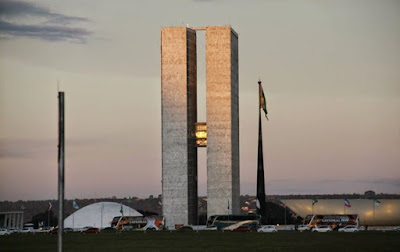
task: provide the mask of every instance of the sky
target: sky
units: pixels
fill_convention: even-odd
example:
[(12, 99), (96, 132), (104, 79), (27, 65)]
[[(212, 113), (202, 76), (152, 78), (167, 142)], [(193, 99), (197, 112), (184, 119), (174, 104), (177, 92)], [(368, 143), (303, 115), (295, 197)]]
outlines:
[[(65, 195), (66, 199), (159, 195), (161, 191), (161, 106), (160, 31), (162, 27), (231, 25), (239, 36), (240, 181), (242, 195), (256, 195), (258, 99), (258, 78), (262, 81), (268, 104), (269, 121), (263, 120), (263, 132), (266, 194), (322, 194), (363, 193), (368, 190), (384, 193), (400, 193), (400, 2), (371, 0), (315, 1), (275, 0), (261, 1), (210, 0), (86, 1), (20, 1), (0, 0), (0, 200), (41, 200), (57, 198), (57, 89), (65, 92), (66, 147), (65, 176)], [(198, 31), (198, 59), (199, 121), (205, 121), (205, 65), (204, 33)], [(206, 196), (206, 149), (199, 149), (199, 196)]]

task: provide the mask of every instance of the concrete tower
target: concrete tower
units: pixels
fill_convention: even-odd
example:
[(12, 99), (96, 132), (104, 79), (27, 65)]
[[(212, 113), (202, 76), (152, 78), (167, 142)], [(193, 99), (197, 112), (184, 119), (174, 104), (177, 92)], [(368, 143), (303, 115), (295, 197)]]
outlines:
[(239, 196), (240, 192), (239, 169), (239, 131), (238, 86), (238, 37), (235, 31), (229, 26), (216, 27), (200, 27), (196, 28), (176, 27), (161, 29), (161, 74), (162, 96), (162, 180), (163, 212), (168, 228), (173, 227), (177, 224), (197, 224), (197, 150), (195, 132), (195, 125), (197, 121), (197, 87), (196, 30), (206, 30), (206, 43), (207, 123), (207, 195), (208, 199), (207, 210), (207, 215), (239, 213)]
[(239, 213), (239, 200), (240, 192), (239, 169), (239, 124), (238, 77), (238, 34), (229, 26), (222, 27), (206, 27), (206, 75), (207, 137), (207, 215)]
[(194, 30), (184, 27), (175, 27), (173, 28), (162, 28), (161, 33), (161, 61), (162, 103), (162, 179), (163, 211), (167, 226), (172, 227), (176, 224), (197, 224), (197, 151), (194, 132), (197, 119), (197, 91), (196, 42), (196, 34)]

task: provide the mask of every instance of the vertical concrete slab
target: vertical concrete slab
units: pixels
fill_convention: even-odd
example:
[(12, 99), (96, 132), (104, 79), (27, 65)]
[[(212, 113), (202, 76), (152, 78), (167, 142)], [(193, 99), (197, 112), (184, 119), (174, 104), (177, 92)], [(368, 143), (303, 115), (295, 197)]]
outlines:
[(194, 126), (197, 119), (197, 107), (196, 94), (197, 82), (196, 51), (196, 34), (194, 30), (184, 27), (170, 27), (161, 29), (161, 63), (162, 117), (162, 178), (163, 214), (168, 228), (172, 228), (177, 224), (196, 224), (197, 218), (197, 150), (195, 144)]
[(219, 214), (224, 214), (239, 213), (239, 196), (240, 192), (239, 169), (239, 134), (238, 93), (238, 37), (235, 31), (229, 26), (224, 26), (220, 27), (206, 27), (206, 76), (207, 88), (206, 93), (207, 105), (207, 127), (208, 131), (207, 148), (207, 212), (208, 216)]

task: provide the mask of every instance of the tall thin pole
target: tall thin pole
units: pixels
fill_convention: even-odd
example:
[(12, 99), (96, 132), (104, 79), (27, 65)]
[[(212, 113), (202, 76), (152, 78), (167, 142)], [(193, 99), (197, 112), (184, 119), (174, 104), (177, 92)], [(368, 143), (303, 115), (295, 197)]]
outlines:
[(47, 225), (50, 229), (50, 209), (48, 209), (48, 220)]
[(101, 212), (101, 223), (100, 224), (102, 230), (103, 226), (102, 228), (103, 216), (103, 203), (102, 201)]
[(59, 207), (58, 230), (58, 252), (63, 252), (63, 244), (64, 222), (64, 163), (65, 165), (64, 158), (65, 158), (64, 153), (64, 137), (65, 139), (64, 131), (64, 127), (65, 123), (64, 118), (64, 92), (58, 92), (59, 104), (59, 130), (58, 135), (59, 139), (58, 150), (58, 195)]
[(313, 201), (312, 204), (312, 216), (314, 213), (314, 209), (313, 211), (314, 205)]
[(262, 92), (261, 81), (258, 81), (259, 87), (259, 116), (258, 147), (258, 151), (257, 172), (257, 188), (258, 214), (262, 215), (263, 223), (267, 222), (266, 221), (265, 199), (265, 191), (264, 170), (263, 154), (262, 137), (262, 133), (261, 114), (261, 110), (262, 106), (261, 101)]
[(285, 221), (284, 219), (285, 227), (287, 225), (286, 218), (286, 200), (284, 204), (284, 208), (285, 212), (284, 215)]
[(374, 200), (372, 200), (373, 204), (373, 224), (375, 227), (375, 204)]

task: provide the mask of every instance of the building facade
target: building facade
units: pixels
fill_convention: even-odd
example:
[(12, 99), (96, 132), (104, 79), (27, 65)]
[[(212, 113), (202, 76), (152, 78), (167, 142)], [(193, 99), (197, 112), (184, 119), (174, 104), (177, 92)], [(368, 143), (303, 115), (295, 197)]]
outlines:
[(217, 214), (238, 213), (240, 185), (239, 180), (239, 146), (238, 79), (238, 37), (235, 31), (229, 26), (191, 28), (185, 27), (167, 27), (161, 29), (161, 69), (162, 111), (162, 179), (163, 211), (166, 224), (169, 228), (180, 225), (197, 224), (197, 149), (195, 131), (195, 126), (197, 122), (197, 67), (196, 44), (196, 30), (206, 30), (206, 67), (207, 89), (206, 93), (207, 105), (207, 178), (208, 216)]

